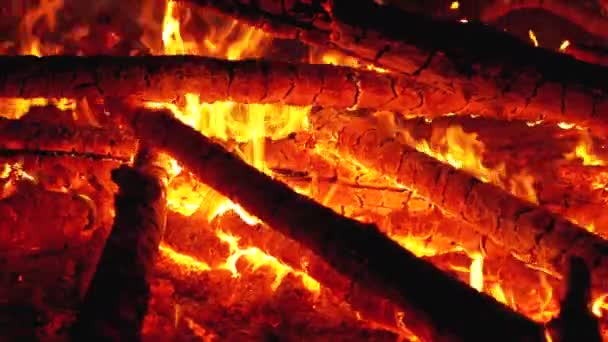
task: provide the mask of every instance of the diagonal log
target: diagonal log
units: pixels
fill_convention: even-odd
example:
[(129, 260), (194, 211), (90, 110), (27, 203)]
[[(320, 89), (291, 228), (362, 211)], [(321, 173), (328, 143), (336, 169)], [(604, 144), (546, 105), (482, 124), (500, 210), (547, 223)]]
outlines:
[(589, 266), (592, 272), (592, 287), (595, 291), (603, 293), (608, 290), (608, 285), (605, 280), (608, 275), (608, 242), (578, 226), (539, 207), (516, 197), (491, 184), (482, 182), (465, 172), (454, 168), (412, 148), (401, 141), (398, 135), (388, 130), (383, 130), (371, 120), (352, 118), (332, 116), (330, 120), (325, 120), (320, 116), (313, 116), (312, 121), (316, 131), (322, 135), (332, 135), (339, 131), (335, 148), (343, 155), (354, 158), (366, 166), (393, 177), (401, 183), (414, 189), (420, 194), (453, 215), (475, 227), (481, 233), (527, 262), (549, 270), (563, 274), (567, 273), (569, 257), (576, 256), (582, 258)]
[(103, 339), (121, 341), (125, 340), (134, 341), (140, 340), (141, 329), (149, 297), (149, 286), (148, 282), (166, 222), (166, 186), (169, 176), (162, 168), (156, 165), (153, 156), (142, 150), (135, 162), (135, 168), (124, 166), (114, 170), (112, 174), (113, 180), (121, 187), (115, 198), (116, 215), (114, 225), (103, 252), (96, 271), (83, 303), (77, 320), (72, 331), (72, 336), (77, 340)]
[(553, 122), (572, 122), (605, 133), (608, 104), (608, 87), (604, 81), (608, 76), (608, 68), (584, 63), (566, 55), (531, 46), (508, 34), (480, 24), (441, 21), (416, 13), (408, 13), (392, 7), (378, 5), (372, 0), (353, 1), (345, 0), (327, 0), (318, 2), (273, 0), (254, 2), (239, 0), (181, 0), (192, 2), (242, 20), (282, 37), (305, 40), (313, 44), (340, 49), (345, 53), (390, 70), (409, 75), (415, 80), (435, 86), (449, 97), (463, 96), (462, 106), (449, 111), (458, 114), (472, 114), (535, 121), (540, 118)]
[[(114, 109), (125, 110), (123, 116), (142, 140), (157, 147), (173, 156), (201, 180), (279, 231), (308, 248), (321, 257), (339, 272), (356, 282), (368, 291), (387, 299), (402, 309), (413, 332), (421, 337), (436, 340), (482, 341), (490, 339), (507, 341), (520, 340), (542, 341), (542, 327), (513, 312), (497, 302), (444, 274), (429, 263), (417, 258), (384, 235), (374, 226), (346, 218), (304, 196), (298, 194), (282, 183), (273, 180), (202, 135), (179, 121), (167, 110), (138, 109), (133, 112), (119, 105)], [(400, 269), (404, 272), (395, 272), (395, 264)], [(462, 306), (469, 309), (465, 312), (461, 311)], [(479, 329), (480, 324), (489, 329)]]

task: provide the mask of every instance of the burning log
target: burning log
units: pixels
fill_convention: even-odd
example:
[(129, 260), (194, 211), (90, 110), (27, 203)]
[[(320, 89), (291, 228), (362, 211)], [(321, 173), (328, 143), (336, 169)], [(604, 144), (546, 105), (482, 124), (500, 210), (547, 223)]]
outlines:
[[(201, 180), (279, 231), (310, 249), (325, 260), (340, 273), (350, 278), (368, 291), (389, 300), (403, 310), (413, 332), (422, 337), (437, 340), (485, 340), (492, 339), (541, 341), (543, 333), (541, 327), (443, 273), (429, 263), (419, 259), (379, 232), (376, 226), (348, 219), (293, 191), (287, 186), (268, 177), (199, 133), (177, 120), (169, 111), (140, 109), (133, 112), (126, 110), (124, 117), (142, 140), (172, 155)], [(395, 272), (395, 265), (404, 272)], [(489, 329), (479, 329), (480, 324)]]
[[(456, 169), (410, 147), (400, 141), (398, 135), (383, 131), (379, 126), (368, 120), (343, 117), (336, 147), (344, 155), (353, 157), (364, 165), (396, 178), (399, 182), (414, 189), (420, 194), (453, 215), (472, 225), (481, 233), (527, 262), (563, 274), (567, 272), (569, 257), (576, 256), (583, 258), (592, 270), (592, 288), (605, 293), (608, 288), (605, 280), (608, 275), (608, 243), (599, 237), (542, 208), (520, 199), (491, 184), (482, 182), (465, 172)], [(324, 124), (321, 119), (312, 117), (315, 129), (321, 133), (334, 134), (337, 130), (335, 125), (340, 125), (338, 117), (332, 116), (331, 124)]]
[[(284, 4), (280, 1), (251, 2), (235, 0), (214, 1), (202, 0), (182, 0), (195, 3), (245, 21), (281, 37), (305, 40), (314, 44), (339, 48), (345, 53), (387, 69), (409, 75), (413, 80), (431, 85), (437, 89), (435, 96), (450, 98), (450, 112), (458, 114), (472, 114), (535, 121), (542, 119), (553, 122), (568, 121), (602, 132), (606, 131), (606, 121), (603, 116), (608, 107), (608, 89), (604, 81), (608, 76), (608, 71), (605, 67), (583, 63), (563, 54), (534, 47), (507, 34), (479, 24), (466, 24), (436, 20), (417, 13), (408, 13), (392, 7), (378, 5), (372, 0), (357, 1), (337, 0), (318, 2), (291, 1)], [(425, 97), (426, 103), (433, 97)]]
[(597, 318), (593, 316), (588, 307), (591, 299), (590, 282), (590, 277), (589, 270), (582, 259), (576, 258), (570, 259), (570, 267), (565, 296), (561, 304), (560, 314), (556, 319), (549, 323), (555, 330), (558, 336), (556, 340), (562, 342), (578, 341), (597, 342), (602, 341)]
[(111, 340), (139, 340), (143, 319), (146, 311), (149, 294), (148, 277), (151, 271), (165, 225), (166, 217), (165, 189), (168, 176), (162, 168), (154, 165), (154, 161), (145, 153), (140, 153), (135, 163), (135, 168), (123, 166), (113, 171), (112, 178), (119, 186), (119, 191), (115, 198), (116, 216), (113, 229), (108, 239), (90, 287), (82, 305), (79, 317), (73, 328), (72, 335), (78, 340), (92, 339), (102, 337)]
[(0, 119), (0, 151), (43, 153), (56, 153), (75, 154), (90, 157), (107, 158), (126, 161), (130, 160), (135, 152), (137, 143), (136, 139), (116, 130), (111, 130), (88, 127), (81, 127), (62, 125), (54, 125), (43, 123), (28, 122), (19, 120), (8, 120)]
[(513, 11), (525, 9), (540, 9), (546, 11), (563, 18), (579, 26), (595, 36), (606, 38), (608, 33), (608, 20), (597, 11), (585, 7), (582, 2), (576, 2), (560, 0), (518, 0), (509, 2), (499, 1), (494, 1), (483, 6), (481, 10), (480, 19), (485, 22), (492, 22), (508, 14)]
[[(454, 74), (440, 82), (437, 78), (415, 75), (381, 74), (344, 67), (257, 61), (226, 61), (194, 56), (94, 57), (53, 56), (40, 58), (22, 56), (18, 57), (0, 57), (0, 66), (5, 72), (0, 81), (0, 97), (99, 97), (131, 95), (141, 100), (160, 101), (172, 100), (186, 93), (199, 93), (204, 102), (227, 100), (245, 103), (279, 103), (304, 106), (313, 105), (337, 108), (370, 108), (433, 117), (449, 113), (486, 115), (492, 117), (528, 120), (544, 119), (553, 122), (570, 121), (603, 133), (608, 126), (600, 115), (608, 105), (608, 97), (592, 96), (576, 85), (575, 80), (559, 80), (564, 86), (549, 82), (542, 82), (532, 77), (521, 84), (527, 76), (518, 77), (516, 81), (506, 83), (498, 87), (481, 78)], [(584, 70), (574, 74), (592, 74), (601, 78), (605, 71), (577, 62)], [(494, 74), (493, 80), (500, 79)], [(561, 70), (556, 75), (565, 73)]]

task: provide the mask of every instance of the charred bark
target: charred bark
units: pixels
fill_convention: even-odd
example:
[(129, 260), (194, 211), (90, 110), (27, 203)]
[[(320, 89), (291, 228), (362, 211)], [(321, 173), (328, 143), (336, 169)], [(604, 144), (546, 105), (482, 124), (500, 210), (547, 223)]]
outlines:
[(608, 104), (608, 89), (604, 81), (608, 76), (608, 71), (605, 67), (583, 63), (569, 56), (532, 46), (505, 33), (480, 24), (441, 21), (416, 13), (408, 13), (392, 7), (378, 5), (372, 0), (359, 1), (337, 0), (314, 2), (294, 1), (285, 2), (269, 0), (253, 3), (237, 0), (212, 1), (204, 0), (182, 0), (193, 2), (245, 21), (282, 37), (305, 40), (314, 44), (337, 48), (364, 61), (410, 76), (412, 80), (431, 85), (437, 89), (435, 96), (461, 99), (457, 106), (453, 100), (444, 113), (471, 114), (535, 121), (541, 119), (553, 122), (572, 122), (605, 133)]
[(590, 311), (588, 307), (591, 301), (590, 278), (589, 270), (582, 259), (576, 258), (570, 259), (570, 268), (567, 280), (565, 295), (561, 303), (561, 308), (559, 316), (549, 324), (554, 329), (557, 336), (556, 341), (563, 342), (583, 341), (588, 342), (598, 342), (603, 340), (599, 328), (599, 322)]
[(582, 1), (578, 2), (559, 0), (519, 0), (510, 2), (498, 1), (493, 1), (488, 4), (482, 5), (480, 19), (485, 22), (492, 22), (508, 14), (513, 11), (525, 9), (538, 9), (546, 11), (563, 18), (579, 26), (589, 33), (605, 39), (608, 37), (608, 19), (600, 14), (600, 9), (595, 10), (585, 7)]
[(23, 153), (60, 153), (95, 158), (105, 158), (126, 161), (130, 160), (135, 153), (137, 142), (134, 138), (116, 130), (110, 130), (88, 127), (82, 127), (63, 125), (54, 125), (43, 123), (26, 122), (19, 120), (0, 120), (0, 152)]
[[(475, 227), (481, 233), (527, 262), (564, 274), (568, 269), (569, 257), (576, 256), (582, 257), (592, 270), (592, 285), (595, 290), (604, 292), (608, 290), (605, 280), (608, 275), (608, 243), (599, 237), (544, 209), (516, 197), (492, 184), (482, 182), (465, 172), (454, 168), (412, 148), (399, 140), (398, 135), (382, 129), (366, 120), (350, 118), (343, 121), (335, 148), (345, 155), (353, 157), (366, 166), (396, 178), (401, 183), (414, 189), (421, 195), (453, 215)], [(332, 127), (312, 118), (316, 130), (322, 133), (336, 132), (339, 118), (332, 117)]]
[(139, 340), (144, 316), (146, 312), (149, 295), (149, 287), (148, 278), (150, 274), (166, 222), (166, 200), (165, 189), (168, 175), (160, 168), (154, 165), (145, 154), (141, 152), (142, 159), (136, 161), (135, 168), (123, 166), (113, 171), (113, 179), (119, 186), (119, 191), (115, 198), (116, 216), (113, 229), (108, 239), (90, 287), (82, 305), (78, 319), (73, 328), (72, 335), (76, 340), (96, 339), (100, 338), (107, 341)]
[[(127, 111), (124, 116), (141, 139), (167, 152), (179, 161), (201, 180), (279, 231), (310, 249), (326, 261), (339, 272), (351, 279), (367, 290), (389, 300), (404, 311), (411, 329), (419, 336), (436, 340), (454, 340), (481, 341), (490, 339), (542, 341), (542, 330), (540, 326), (513, 312), (490, 298), (447, 276), (427, 262), (417, 258), (384, 235), (374, 226), (346, 218), (293, 191), (287, 186), (268, 177), (199, 133), (179, 121), (168, 111), (138, 109), (134, 112)], [(395, 264), (398, 269), (408, 271), (395, 273)], [(469, 309), (465, 312), (461, 311), (462, 306)], [(489, 329), (479, 329), (480, 324)]]

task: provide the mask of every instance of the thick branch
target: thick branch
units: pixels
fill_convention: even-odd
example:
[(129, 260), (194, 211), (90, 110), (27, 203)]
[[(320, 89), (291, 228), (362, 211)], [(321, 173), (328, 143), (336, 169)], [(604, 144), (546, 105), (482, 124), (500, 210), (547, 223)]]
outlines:
[[(566, 79), (553, 82), (538, 79), (535, 72), (507, 73), (515, 76), (507, 80), (498, 75), (469, 75), (452, 73), (444, 78), (427, 71), (415, 76), (384, 74), (328, 65), (291, 64), (278, 62), (250, 61), (226, 61), (194, 56), (96, 57), (79, 57), (59, 56), (38, 58), (22, 57), (0, 57), (0, 69), (4, 71), (0, 79), (0, 97), (82, 97), (130, 96), (143, 100), (170, 101), (185, 93), (198, 93), (205, 102), (228, 100), (245, 103), (279, 103), (304, 106), (311, 105), (338, 108), (370, 108), (433, 117), (449, 113), (464, 114), (470, 113), (492, 117), (535, 121), (542, 118), (552, 122), (568, 121), (587, 126), (601, 134), (608, 132), (608, 123), (601, 114), (608, 106), (608, 96), (602, 97), (602, 90), (593, 94)], [(601, 77), (604, 71), (582, 64), (588, 70), (580, 73)], [(556, 75), (571, 75), (566, 65), (564, 70), (555, 71)]]
[(116, 130), (110, 130), (88, 127), (83, 127), (27, 122), (19, 120), (10, 120), (0, 119), (0, 151), (64, 153), (92, 157), (107, 158), (121, 160), (130, 160), (136, 150), (137, 142), (134, 138)]
[(480, 16), (480, 19), (485, 22), (492, 22), (508, 14), (513, 11), (524, 9), (540, 9), (546, 11), (563, 18), (579, 26), (588, 32), (602, 38), (608, 37), (608, 18), (601, 15), (599, 10), (595, 11), (584, 7), (581, 1), (553, 0), (518, 0), (509, 2), (501, 1), (494, 1), (487, 5), (483, 6)]
[[(347, 276), (367, 290), (388, 299), (403, 310), (413, 331), (423, 338), (466, 340), (485, 340), (498, 338), (504, 340), (542, 340), (542, 331), (538, 325), (509, 310), (492, 299), (447, 276), (427, 262), (420, 260), (378, 231), (377, 227), (346, 218), (293, 191), (287, 186), (268, 177), (173, 117), (169, 111), (140, 110), (126, 116), (140, 138), (167, 152), (180, 162), (201, 180), (284, 234), (312, 250), (343, 275)], [(465, 312), (461, 311), (462, 306), (469, 309)], [(480, 324), (489, 329), (479, 329)], [(404, 272), (395, 272), (396, 267)]]
[(73, 336), (78, 340), (101, 338), (112, 340), (126, 340), (135, 341), (139, 340), (143, 318), (146, 312), (149, 293), (148, 278), (150, 274), (166, 222), (166, 200), (165, 189), (168, 175), (147, 160), (140, 164), (136, 160), (136, 169), (123, 166), (113, 171), (113, 178), (120, 188), (115, 198), (116, 216), (113, 229), (107, 241), (96, 272), (82, 306), (79, 317), (72, 331)]
[[(593, 289), (604, 292), (608, 289), (605, 279), (608, 275), (608, 243), (583, 229), (532, 204), (519, 199), (491, 184), (482, 182), (463, 171), (456, 169), (412, 148), (400, 141), (398, 136), (382, 129), (365, 119), (343, 118), (336, 148), (345, 155), (356, 158), (360, 162), (383, 173), (394, 177), (403, 184), (410, 187), (448, 212), (477, 228), (481, 234), (489, 237), (527, 262), (564, 274), (568, 271), (568, 261), (571, 256), (578, 256), (584, 259), (592, 270), (593, 278)], [(332, 127), (312, 118), (318, 132), (335, 132), (339, 117), (331, 117)]]
[(288, 1), (282, 9), (278, 0), (258, 2), (254, 5), (248, 1), (230, 0), (217, 1), (199, 0), (187, 0), (246, 21), (278, 35), (307, 40), (314, 44), (339, 48), (344, 52), (360, 59), (397, 72), (410, 75), (414, 80), (433, 85), (441, 90), (435, 96), (462, 97), (461, 107), (449, 108), (449, 112), (515, 118), (532, 121), (542, 118), (553, 122), (568, 121), (605, 131), (608, 102), (608, 87), (604, 81), (608, 76), (608, 69), (578, 61), (566, 55), (534, 47), (507, 34), (479, 24), (466, 24), (436, 20), (417, 13), (408, 13), (389, 6), (379, 6), (372, 0), (353, 1), (345, 0), (322, 1), (324, 8), (316, 2)]

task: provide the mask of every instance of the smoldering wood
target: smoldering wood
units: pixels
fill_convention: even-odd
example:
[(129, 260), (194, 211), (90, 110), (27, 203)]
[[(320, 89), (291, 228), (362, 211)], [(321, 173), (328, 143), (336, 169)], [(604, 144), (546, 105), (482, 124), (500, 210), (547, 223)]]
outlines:
[(570, 259), (570, 267), (568, 276), (565, 285), (565, 293), (561, 302), (561, 306), (559, 316), (547, 324), (554, 330), (553, 336), (555, 341), (564, 342), (578, 341), (595, 342), (602, 341), (598, 320), (589, 309), (591, 298), (590, 280), (591, 276), (584, 260), (574, 257)]
[(47, 123), (40, 123), (17, 120), (10, 120), (0, 119), (0, 152), (24, 153), (28, 152), (44, 154), (62, 153), (94, 158), (105, 158), (126, 161), (130, 160), (135, 153), (137, 146), (136, 139), (117, 130), (88, 127), (82, 127), (70, 125), (55, 125)]
[[(203, 102), (230, 101), (245, 103), (278, 103), (300, 106), (315, 105), (340, 109), (365, 108), (394, 111), (408, 115), (439, 116), (450, 113), (467, 115), (472, 114), (497, 118), (535, 121), (542, 119), (552, 122), (572, 122), (604, 134), (607, 126), (602, 114), (608, 106), (608, 98), (595, 88), (593, 95), (577, 85), (576, 80), (542, 81), (534, 78), (536, 71), (517, 75), (500, 85), (492, 84), (501, 80), (500, 75), (491, 75), (492, 82), (478, 75), (449, 74), (445, 78), (420, 76), (431, 73), (399, 74), (384, 74), (344, 67), (261, 61), (227, 61), (195, 56), (85, 57), (57, 56), (43, 57), (19, 56), (15, 57), (0, 57), (0, 68), (5, 71), (0, 79), (0, 97), (21, 98), (43, 97), (70, 98), (86, 96), (92, 98), (127, 95), (140, 100), (171, 101), (186, 93), (200, 94)], [(593, 75), (599, 77), (605, 73), (583, 63), (582, 71), (576, 75)], [(575, 76), (561, 70), (560, 74)]]
[(79, 340), (101, 338), (112, 340), (127, 340), (136, 341), (140, 340), (141, 329), (149, 298), (149, 279), (166, 222), (166, 187), (168, 175), (155, 165), (146, 151), (139, 154), (134, 168), (123, 165), (112, 172), (112, 178), (119, 186), (119, 191), (115, 197), (116, 215), (113, 228), (108, 238), (90, 286), (81, 307), (78, 318), (71, 331), (72, 337)]
[(382, 129), (381, 125), (370, 124), (370, 120), (342, 117), (343, 122), (335, 115), (330, 121), (312, 116), (315, 131), (321, 134), (330, 134), (339, 131), (337, 143), (333, 147), (346, 156), (354, 158), (366, 166), (393, 177), (402, 184), (408, 186), (446, 211), (473, 226), (481, 233), (526, 262), (563, 274), (567, 273), (569, 257), (576, 256), (583, 258), (592, 271), (592, 288), (600, 294), (608, 290), (605, 280), (608, 275), (608, 242), (582, 228), (531, 203), (516, 197), (492, 184), (483, 182), (463, 171), (441, 162), (411, 147), (400, 140), (398, 134)]
[[(338, 49), (363, 61), (400, 73), (410, 75), (412, 79), (437, 88), (436, 96), (460, 100), (459, 106), (451, 106), (445, 113), (470, 114), (535, 121), (542, 119), (552, 122), (572, 122), (599, 132), (606, 132), (606, 112), (608, 108), (608, 88), (602, 80), (608, 78), (608, 69), (602, 66), (587, 64), (564, 54), (534, 47), (510, 35), (481, 24), (452, 22), (433, 19), (418, 13), (409, 13), (393, 7), (377, 5), (373, 0), (356, 1), (334, 0), (319, 2), (291, 1), (283, 3), (277, 0), (260, 1), (252, 4), (247, 1), (235, 0), (212, 1), (206, 0), (182, 0), (215, 10), (263, 29), (279, 37), (303, 40), (316, 45)], [(459, 101), (450, 100), (454, 105)]]
[[(133, 111), (123, 107), (123, 117), (143, 141), (168, 153), (181, 163), (202, 181), (282, 233), (305, 246), (321, 257), (339, 272), (351, 279), (367, 290), (389, 300), (404, 311), (412, 331), (423, 338), (467, 340), (503, 339), (508, 340), (542, 340), (542, 328), (537, 324), (510, 310), (493, 299), (444, 274), (429, 263), (417, 258), (384, 235), (374, 226), (346, 218), (295, 192), (282, 183), (273, 180), (202, 135), (179, 121), (167, 110), (138, 109)], [(395, 265), (400, 269), (408, 272), (394, 273)], [(492, 328), (479, 330), (479, 324)], [(465, 314), (459, 307), (465, 307), (469, 308)], [(491, 337), (484, 331), (491, 331)], [(413, 277), (419, 281), (412, 282)]]
[(541, 1), (535, 0), (518, 0), (507, 3), (503, 1), (491, 1), (481, 6), (480, 19), (485, 22), (492, 22), (514, 11), (525, 9), (540, 9), (546, 11), (563, 18), (579, 26), (589, 33), (604, 38), (608, 37), (608, 20), (600, 13), (600, 9), (593, 10), (581, 2), (577, 2), (558, 0), (545, 0)]

